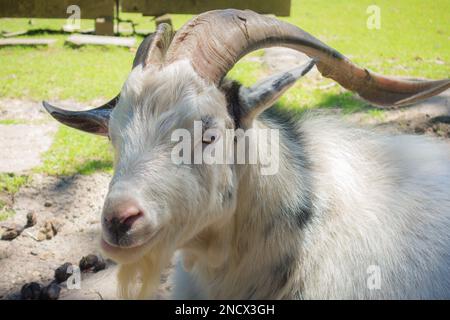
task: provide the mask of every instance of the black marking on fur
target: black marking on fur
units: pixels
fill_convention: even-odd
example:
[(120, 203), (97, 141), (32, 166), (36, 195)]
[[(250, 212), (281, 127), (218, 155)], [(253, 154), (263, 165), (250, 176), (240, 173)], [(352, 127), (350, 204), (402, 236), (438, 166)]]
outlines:
[(233, 198), (233, 191), (231, 187), (228, 187), (225, 194), (225, 198), (228, 200), (234, 199)]
[(275, 228), (276, 221), (271, 217), (269, 222), (266, 223), (264, 230), (264, 238), (267, 242), (269, 240), (270, 242), (270, 237), (273, 232)]
[(240, 122), (243, 115), (242, 112), (242, 108), (239, 93), (241, 86), (240, 82), (227, 80), (225, 79), (222, 83), (220, 88), (225, 95), (227, 103), (227, 109), (229, 114), (232, 118), (234, 122), (236, 129), (241, 127)]
[[(275, 105), (263, 112), (260, 117), (263, 121), (266, 120), (274, 125), (274, 129), (280, 129), (280, 141), (285, 141), (295, 146), (294, 148), (290, 148), (290, 152), (287, 156), (289, 162), (298, 167), (299, 171), (303, 171), (306, 175), (309, 170), (311, 162), (307, 156), (305, 151), (306, 147), (305, 138), (297, 126), (302, 114), (282, 109)], [(224, 93), (227, 100), (227, 106), (228, 112), (234, 121), (236, 129), (241, 127), (240, 123), (242, 115), (242, 109), (241, 102), (239, 98), (239, 92), (241, 84), (235, 81), (224, 80), (220, 88)], [(302, 229), (308, 222), (312, 216), (313, 209), (312, 200), (312, 194), (302, 194), (303, 205), (298, 205), (295, 209), (287, 208), (280, 208), (280, 214), (293, 215), (296, 217), (297, 226)], [(267, 238), (274, 229), (273, 225), (277, 221), (270, 221), (265, 230), (264, 234)], [(310, 181), (309, 177), (305, 177), (305, 182)], [(286, 77), (293, 76), (288, 73)], [(306, 188), (308, 191), (312, 188)]]
[[(276, 128), (280, 130), (280, 141), (286, 141), (295, 147), (289, 149), (288, 158), (288, 162), (298, 169), (297, 172), (303, 172), (303, 174), (308, 174), (310, 172), (311, 162), (307, 155), (305, 138), (298, 126), (299, 119), (301, 115), (300, 113), (295, 113), (291, 111), (284, 110), (274, 105), (273, 107), (263, 112), (261, 117), (270, 121)], [(313, 214), (313, 210), (311, 186), (305, 188), (309, 194), (301, 194), (297, 206), (291, 207), (287, 207), (287, 206), (280, 208), (280, 213), (286, 216), (290, 216), (294, 215), (296, 218), (297, 227), (301, 229), (309, 222)], [(310, 177), (304, 176), (304, 183), (307, 183), (311, 181)], [(268, 233), (273, 230), (273, 227), (269, 227), (265, 229)], [(274, 220), (270, 224), (276, 223)], [(270, 236), (267, 232), (265, 236)]]
[(222, 203), (223, 205), (228, 204), (234, 199), (234, 196), (233, 189), (229, 186), (228, 185), (222, 193)]
[(296, 260), (294, 256), (290, 254), (287, 254), (281, 258), (272, 268), (272, 278), (274, 281), (273, 285), (274, 291), (274, 295), (278, 290), (282, 290), (289, 282), (296, 268), (295, 264)]
[(215, 123), (214, 117), (210, 115), (206, 115), (206, 116), (201, 117), (202, 125), (203, 132), (213, 127), (214, 127)]
[(275, 91), (279, 91), (283, 89), (286, 85), (296, 81), (297, 80), (291, 73), (287, 72), (280, 77), (275, 80), (272, 84), (272, 89)]

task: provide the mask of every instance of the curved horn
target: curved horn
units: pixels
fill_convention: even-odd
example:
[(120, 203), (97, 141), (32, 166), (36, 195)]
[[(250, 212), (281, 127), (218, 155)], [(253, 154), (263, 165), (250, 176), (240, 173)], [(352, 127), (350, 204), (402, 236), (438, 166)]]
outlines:
[[(102, 106), (93, 109), (82, 111), (72, 111), (61, 109), (43, 100), (43, 104), (45, 108), (55, 119), (64, 124), (69, 126), (86, 132), (104, 135), (108, 135), (108, 125), (110, 114), (113, 109), (119, 100), (120, 92), (117, 96)], [(156, 32), (146, 37), (142, 42), (138, 48), (133, 63), (133, 68), (139, 65), (148, 66), (149, 64), (162, 63), (163, 58), (172, 38), (172, 30), (169, 24), (160, 24)]]
[(148, 67), (150, 65), (155, 65), (162, 64), (165, 56), (173, 37), (172, 27), (166, 23), (162, 23), (157, 26), (157, 30), (153, 35), (151, 42), (144, 52), (145, 60), (143, 61), (144, 67)]
[(318, 70), (326, 77), (333, 79), (347, 89), (356, 92), (363, 98), (375, 104), (383, 106), (398, 106), (412, 103), (435, 95), (449, 88), (450, 84), (450, 79), (435, 81), (417, 81), (405, 80), (382, 76), (357, 66), (340, 53), (296, 26), (247, 10), (228, 9), (207, 12), (198, 16), (189, 22), (178, 31), (167, 53), (166, 59), (169, 63), (179, 59), (186, 58), (190, 60), (194, 68), (199, 75), (217, 85), (238, 60), (246, 54), (257, 49), (274, 46), (281, 46), (291, 48), (305, 53), (316, 61)]
[(105, 136), (108, 136), (108, 125), (110, 113), (117, 103), (119, 96), (118, 94), (117, 96), (102, 106), (90, 110), (80, 111), (71, 111), (62, 109), (54, 106), (43, 100), (43, 105), (49, 114), (62, 123), (73, 128), (87, 132)]

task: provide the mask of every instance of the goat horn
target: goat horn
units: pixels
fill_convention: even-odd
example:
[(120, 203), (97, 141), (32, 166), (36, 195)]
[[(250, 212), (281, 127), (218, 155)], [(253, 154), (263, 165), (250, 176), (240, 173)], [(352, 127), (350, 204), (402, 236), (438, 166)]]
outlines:
[(379, 75), (357, 66), (340, 53), (296, 26), (247, 10), (226, 9), (207, 12), (196, 17), (186, 24), (177, 32), (167, 53), (166, 59), (168, 63), (185, 58), (190, 60), (194, 69), (201, 77), (218, 85), (226, 74), (241, 57), (250, 52), (264, 47), (279, 46), (287, 47), (303, 52), (316, 61), (317, 67), (323, 76), (333, 79), (347, 89), (356, 92), (363, 98), (372, 103), (382, 106), (399, 106), (419, 101), (444, 91), (450, 87), (450, 79), (434, 81), (418, 81), (406, 80)]
[[(48, 113), (60, 122), (71, 127), (84, 131), (101, 135), (108, 135), (108, 123), (110, 114), (119, 100), (120, 94), (108, 102), (101, 106), (93, 109), (82, 111), (75, 111), (65, 110), (55, 106), (43, 100), (43, 104)], [(139, 65), (144, 67), (154, 63), (161, 63), (166, 50), (172, 37), (172, 32), (169, 25), (160, 25), (155, 33), (151, 34), (144, 39), (138, 48), (133, 63), (133, 68)]]
[[(142, 52), (142, 56), (145, 57), (144, 63), (144, 67), (161, 64), (163, 63), (166, 52), (173, 38), (173, 33), (172, 28), (168, 23), (163, 23), (158, 25), (156, 32), (153, 34), (153, 38), (149, 44), (148, 47), (142, 48)], [(141, 54), (141, 53), (137, 52), (137, 56)]]
[(45, 101), (43, 101), (43, 105), (49, 114), (62, 123), (76, 129), (101, 135), (108, 135), (108, 122), (110, 113), (117, 103), (119, 96), (116, 97), (105, 104), (99, 107), (90, 110), (80, 111), (72, 111), (66, 110), (56, 107)]

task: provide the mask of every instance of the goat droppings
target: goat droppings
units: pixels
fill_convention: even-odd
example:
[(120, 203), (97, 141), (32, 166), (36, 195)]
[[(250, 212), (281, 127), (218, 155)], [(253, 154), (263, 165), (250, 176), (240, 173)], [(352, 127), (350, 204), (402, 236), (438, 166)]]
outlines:
[(66, 262), (55, 270), (54, 277), (57, 283), (61, 283), (67, 280), (71, 275), (72, 274), (68, 272), (69, 267), (73, 264)]
[(31, 283), (26, 283), (21, 289), (21, 299), (26, 300), (39, 300), (41, 294), (42, 288), (42, 287), (39, 283), (35, 282), (29, 282)]
[(52, 283), (42, 289), (40, 296), (40, 300), (56, 300), (58, 299), (60, 294), (61, 288), (57, 283), (53, 282)]
[(104, 260), (101, 256), (93, 255), (95, 254), (91, 254), (83, 258), (82, 256), (82, 258), (79, 263), (79, 267), (82, 272), (97, 272), (102, 270), (106, 268), (106, 264)]

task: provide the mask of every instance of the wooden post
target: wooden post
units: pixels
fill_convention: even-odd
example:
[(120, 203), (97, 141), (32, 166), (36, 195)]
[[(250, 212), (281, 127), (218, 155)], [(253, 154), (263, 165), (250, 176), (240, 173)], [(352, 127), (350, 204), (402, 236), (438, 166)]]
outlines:
[(121, 0), (121, 7), (123, 12), (139, 12), (144, 15), (155, 16), (160, 16), (167, 13), (198, 14), (209, 10), (230, 8), (241, 9), (249, 9), (257, 12), (261, 14), (274, 14), (278, 16), (289, 16), (290, 14), (291, 0)]
[(114, 10), (115, 0), (50, 0), (0, 0), (0, 17), (17, 17), (40, 18), (68, 18), (72, 15), (66, 11), (70, 6), (75, 5), (79, 7), (79, 18), (84, 19), (96, 19), (95, 25), (96, 34), (103, 35), (113, 35), (114, 31)]
[(107, 35), (109, 36), (114, 35), (114, 21), (113, 17), (101, 17), (95, 19), (95, 34), (98, 35)]
[(172, 22), (171, 17), (169, 14), (165, 14), (165, 15), (160, 16), (155, 19), (155, 22), (156, 26), (157, 26), (162, 23), (166, 23), (170, 25), (171, 26), (173, 26)]

